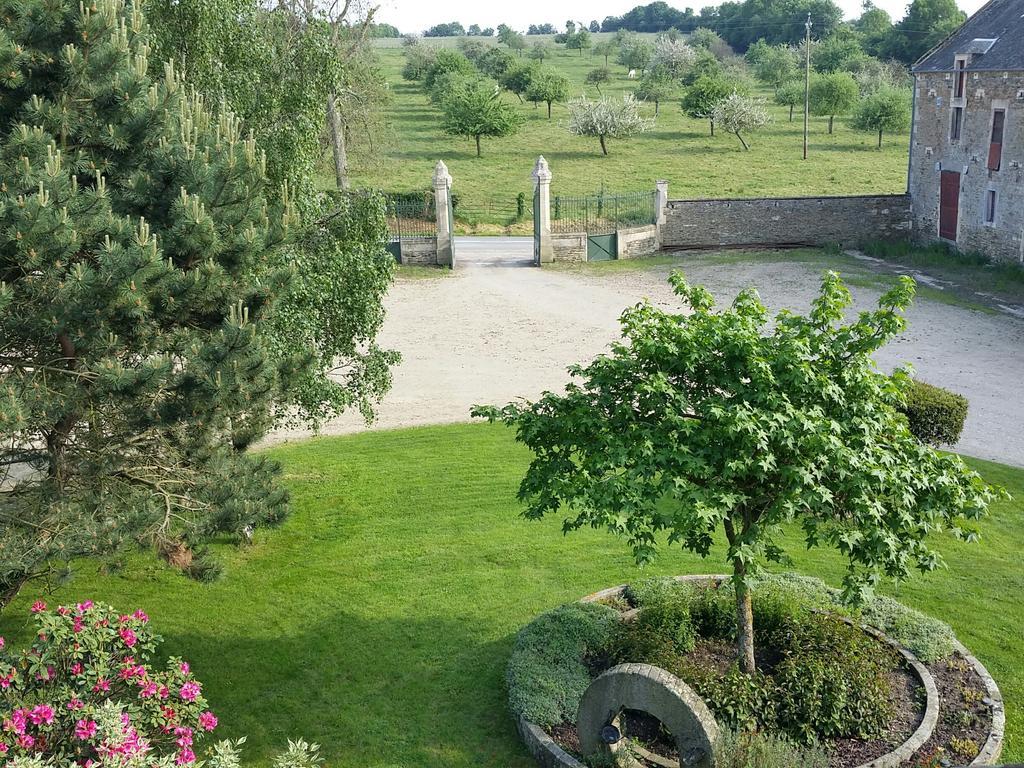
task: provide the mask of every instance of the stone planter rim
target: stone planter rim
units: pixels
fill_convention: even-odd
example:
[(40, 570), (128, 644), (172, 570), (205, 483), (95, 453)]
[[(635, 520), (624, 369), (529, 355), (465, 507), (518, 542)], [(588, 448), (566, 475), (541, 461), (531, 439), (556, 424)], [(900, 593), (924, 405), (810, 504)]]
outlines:
[[(926, 704), (922, 721), (908, 739), (894, 750), (855, 768), (895, 768), (903, 763), (929, 740), (938, 721), (940, 704), (937, 687), (929, 670), (913, 653), (873, 627), (842, 617), (846, 621), (892, 647), (900, 653), (926, 690)], [(1005, 712), (1002, 697), (997, 685), (982, 663), (957, 640), (953, 646), (975, 670), (982, 680), (991, 699), (992, 723), (989, 735), (980, 752), (969, 765), (993, 765), (1001, 752), (1005, 729)], [(584, 764), (561, 748), (541, 727), (520, 716), (517, 720), (517, 728), (525, 744), (538, 763), (545, 768), (587, 768)], [(610, 598), (621, 596), (628, 584), (621, 584), (586, 595), (578, 602), (591, 603)], [(719, 585), (731, 577), (721, 574), (696, 574), (671, 577), (678, 582), (713, 582)]]

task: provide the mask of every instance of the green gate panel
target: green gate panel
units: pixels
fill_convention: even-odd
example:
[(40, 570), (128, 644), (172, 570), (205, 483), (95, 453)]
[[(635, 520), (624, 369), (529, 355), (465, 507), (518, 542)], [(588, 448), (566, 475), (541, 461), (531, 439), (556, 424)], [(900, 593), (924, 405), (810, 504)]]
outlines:
[(615, 233), (602, 235), (590, 235), (587, 239), (587, 261), (599, 261), (612, 260), (616, 258), (617, 246), (617, 235)]
[(397, 263), (401, 263), (401, 241), (399, 240), (388, 241), (387, 249), (395, 258)]

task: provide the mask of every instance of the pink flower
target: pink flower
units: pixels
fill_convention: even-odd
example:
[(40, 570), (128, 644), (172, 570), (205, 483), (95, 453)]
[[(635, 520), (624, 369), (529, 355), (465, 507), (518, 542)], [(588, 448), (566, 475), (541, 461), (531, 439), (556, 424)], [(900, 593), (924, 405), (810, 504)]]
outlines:
[(79, 739), (84, 740), (88, 740), (94, 737), (97, 731), (97, 724), (95, 721), (81, 719), (77, 721), (75, 729), (75, 736)]
[(7, 744), (3, 743), (0, 743), (0, 754), (6, 754), (9, 748)]
[(134, 647), (137, 642), (137, 636), (131, 628), (128, 627), (124, 627), (119, 630), (119, 635), (127, 647)]
[(151, 682), (140, 681), (141, 689), (139, 694), (140, 698), (148, 698), (157, 695), (158, 687), (155, 682)]
[(148, 615), (140, 609), (137, 609), (132, 616), (143, 623), (148, 623), (149, 619)]
[(93, 601), (87, 600), (76, 606), (78, 613), (83, 613), (91, 609), (94, 605)]
[(73, 633), (81, 633), (84, 628), (84, 621), (80, 616), (76, 616), (73, 620)]
[(1, 635), (0, 638), (0, 649), (4, 648), (5, 644), (5, 641), (3, 637)]
[(42, 704), (34, 707), (29, 714), (29, 718), (33, 724), (38, 725), (46, 724), (48, 725), (52, 723), (54, 718), (54, 710), (48, 705)]
[(191, 702), (195, 700), (200, 693), (201, 687), (199, 683), (194, 681), (189, 681), (184, 684), (180, 690), (180, 695), (183, 700)]
[(24, 734), (19, 736), (17, 741), (18, 745), (25, 749), (30, 749), (35, 743), (35, 739), (32, 735)]
[(187, 674), (190, 672), (190, 665), (186, 662), (182, 662), (179, 667), (182, 674)]
[(84, 708), (84, 702), (77, 698), (73, 696), (68, 702), (66, 706), (68, 710), (73, 711), (79, 710)]
[(218, 726), (218, 721), (215, 715), (209, 711), (204, 711), (199, 716), (198, 723), (201, 728), (206, 731), (212, 731)]
[(58, 607), (57, 614), (61, 616), (67, 616), (70, 612), (69, 607), (63, 605)]
[(40, 613), (46, 611), (47, 607), (45, 602), (41, 600), (36, 600), (32, 605), (30, 609), (31, 613)]
[(82, 674), (83, 669), (82, 663), (76, 662), (72, 665), (71, 670), (72, 674), (77, 675)]
[(11, 731), (17, 734), (24, 734), (27, 727), (27, 711), (23, 709), (19, 709), (12, 712), (9, 719), (5, 720), (4, 725), (4, 730)]
[(97, 682), (92, 688), (93, 692), (101, 692), (99, 691), (109, 692), (110, 688), (110, 682), (103, 678), (100, 678)]
[(195, 753), (189, 748), (184, 748), (179, 752), (175, 762), (178, 765), (185, 765), (194, 763), (195, 759)]

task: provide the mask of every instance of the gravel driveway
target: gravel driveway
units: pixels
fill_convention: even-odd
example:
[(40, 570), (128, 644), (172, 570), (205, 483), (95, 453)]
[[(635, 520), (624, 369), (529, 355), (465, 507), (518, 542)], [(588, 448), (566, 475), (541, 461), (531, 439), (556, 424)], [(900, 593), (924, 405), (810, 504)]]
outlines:
[[(666, 281), (670, 266), (635, 269), (588, 267), (577, 270), (529, 267), (532, 242), (529, 238), (459, 238), (456, 243), (459, 268), (448, 277), (397, 281), (387, 296), (388, 317), (380, 339), (383, 345), (400, 350), (404, 359), (394, 373), (394, 387), (381, 404), (373, 429), (467, 421), (473, 403), (501, 403), (559, 388), (567, 381), (566, 366), (598, 355), (618, 333), (617, 319), (624, 308), (644, 298), (666, 307), (679, 306)], [(959, 452), (1024, 467), (1024, 320), (1002, 313), (986, 312), (920, 296), (908, 314), (908, 330), (878, 354), (878, 364), (885, 370), (909, 361), (922, 379), (967, 395), (971, 405)], [(745, 286), (756, 285), (769, 309), (806, 310), (816, 293), (822, 271), (829, 265), (776, 253), (769, 258), (683, 254), (678, 257), (691, 280), (705, 284), (723, 304)], [(858, 285), (851, 286), (857, 308), (869, 308), (881, 293), (871, 264), (845, 260)], [(357, 414), (347, 414), (322, 430), (328, 435), (367, 429)], [(281, 431), (268, 437), (269, 444), (304, 437), (309, 433)]]

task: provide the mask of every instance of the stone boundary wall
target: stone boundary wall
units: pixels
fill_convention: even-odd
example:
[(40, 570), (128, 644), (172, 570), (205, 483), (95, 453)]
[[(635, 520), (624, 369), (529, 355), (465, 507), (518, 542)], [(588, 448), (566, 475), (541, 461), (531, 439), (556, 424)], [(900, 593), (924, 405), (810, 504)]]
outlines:
[(912, 230), (912, 216), (910, 195), (893, 195), (732, 199), (669, 200), (665, 209), (665, 221), (661, 229), (661, 248), (666, 249), (698, 249), (719, 248), (820, 246), (836, 243), (846, 246), (857, 245), (865, 239), (908, 237)]
[(587, 262), (587, 233), (578, 233), (570, 234), (558, 233), (551, 235), (554, 262)]
[(633, 259), (652, 255), (660, 251), (659, 228), (656, 224), (617, 230), (617, 259)]
[(400, 263), (414, 265), (438, 265), (438, 246), (436, 237), (407, 238), (401, 241), (401, 250)]

